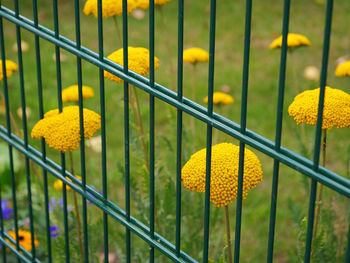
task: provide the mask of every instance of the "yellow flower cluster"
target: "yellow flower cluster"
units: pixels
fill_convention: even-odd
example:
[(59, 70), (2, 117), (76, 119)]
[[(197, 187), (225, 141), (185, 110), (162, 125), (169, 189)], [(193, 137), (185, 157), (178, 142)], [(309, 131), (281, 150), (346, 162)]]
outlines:
[(189, 48), (183, 51), (183, 61), (186, 62), (193, 64), (195, 64), (198, 62), (208, 62), (209, 60), (209, 53), (201, 48), (193, 47), (194, 48)]
[[(213, 103), (216, 104), (224, 104), (228, 105), (229, 104), (233, 104), (234, 102), (234, 98), (228, 94), (227, 94), (223, 92), (214, 92), (213, 95)], [(203, 102), (207, 104), (208, 102), (208, 96), (206, 96), (203, 100)]]
[[(225, 206), (232, 202), (237, 196), (237, 195), (239, 160), (239, 147), (230, 143), (221, 143), (212, 147), (211, 177), (210, 194), (210, 201), (216, 206), (220, 207)], [(192, 191), (196, 191), (201, 193), (205, 192), (206, 162), (206, 147), (191, 156), (190, 160), (186, 163), (182, 169), (182, 180), (184, 187)], [(256, 155), (248, 149), (245, 149), (244, 161), (243, 192), (243, 198), (245, 198), (249, 189), (255, 188), (257, 184), (262, 181), (262, 170), (260, 162)]]
[(339, 77), (348, 76), (350, 76), (350, 60), (339, 64), (336, 69), (335, 71), (335, 75)]
[[(57, 150), (64, 152), (68, 150), (75, 150), (79, 147), (80, 137), (80, 125), (79, 106), (69, 106), (63, 108), (63, 112), (59, 113), (58, 109), (49, 111), (45, 114), (44, 118), (37, 122), (33, 129), (32, 128), (31, 136), (38, 139), (45, 138), (45, 139), (49, 146)], [(100, 115), (90, 110), (83, 108), (84, 130), (84, 138), (91, 138), (96, 131), (101, 127), (101, 119)]]
[[(13, 72), (17, 71), (18, 69), (18, 65), (14, 62), (10, 60), (6, 60), (5, 63), (6, 70), (6, 74), (7, 78), (11, 77)], [(3, 73), (2, 59), (1, 61), (0, 59), (0, 81), (2, 81), (4, 76)]]
[[(323, 117), (322, 129), (330, 129), (334, 127), (341, 128), (346, 127), (350, 127), (350, 95), (340, 90), (326, 87), (324, 104)], [(288, 111), (289, 115), (294, 118), (298, 125), (304, 123), (311, 125), (316, 125), (317, 123), (319, 96), (320, 88), (317, 89), (304, 91), (295, 97), (291, 105), (289, 106)]]
[[(287, 37), (287, 46), (290, 47), (307, 46), (311, 45), (311, 43), (308, 38), (300, 34), (290, 33), (289, 33)], [(279, 48), (282, 46), (282, 34), (281, 36), (274, 40), (270, 45), (270, 49)]]
[[(31, 234), (31, 232), (24, 230), (18, 230), (19, 244), (21, 246), (27, 251), (30, 252), (32, 251)], [(16, 233), (13, 231), (8, 231), (9, 236), (15, 240), (16, 242)], [(40, 244), (38, 240), (36, 239), (36, 235), (34, 238), (34, 243), (35, 247), (39, 246)], [(16, 247), (16, 245), (15, 244), (11, 244), (11, 246)], [(7, 240), (8, 242), (10, 241), (8, 240)]]
[[(139, 74), (144, 76), (148, 74), (150, 70), (149, 65), (149, 50), (145, 48), (137, 47), (128, 47), (128, 64), (129, 70), (133, 71)], [(109, 55), (107, 58), (123, 66), (123, 48), (122, 48), (118, 50)], [(104, 71), (104, 77), (105, 77), (110, 80), (120, 83), (123, 80), (116, 76), (106, 71)], [(159, 67), (159, 59), (156, 57), (154, 57), (155, 70)]]
[[(60, 180), (56, 180), (54, 183), (54, 189), (58, 190), (62, 190), (63, 188), (63, 182)], [(66, 185), (66, 189), (67, 191), (71, 190), (71, 187), (67, 186)], [(81, 176), (80, 176), (76, 176), (81, 182), (82, 178)], [(68, 178), (67, 179), (72, 182), (72, 180)]]
[[(78, 102), (79, 100), (79, 96), (78, 85), (72, 85), (62, 91), (62, 101), (65, 102)], [(87, 86), (82, 85), (82, 93), (83, 99), (87, 99), (92, 97), (94, 96), (94, 92), (92, 88)]]
[[(136, 0), (136, 7), (139, 8), (140, 8), (145, 10), (149, 8), (149, 0)], [(172, 0), (154, 0), (154, 4), (157, 5), (163, 5), (171, 1)]]
[[(122, 0), (102, 0), (102, 17), (105, 18), (111, 17), (116, 15), (121, 16), (123, 11), (122, 8)], [(93, 14), (97, 19), (98, 15), (97, 0), (87, 0), (84, 7), (83, 11), (85, 15), (88, 15)], [(134, 0), (128, 0), (127, 3), (127, 12), (129, 13), (136, 8), (136, 1)]]

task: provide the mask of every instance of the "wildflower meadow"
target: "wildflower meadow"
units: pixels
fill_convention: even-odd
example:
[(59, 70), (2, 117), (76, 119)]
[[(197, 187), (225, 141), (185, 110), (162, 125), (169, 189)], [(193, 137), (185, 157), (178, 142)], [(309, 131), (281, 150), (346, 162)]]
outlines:
[[(206, 1), (156, 0), (79, 0), (36, 0), (30, 1), (2, 0), (0, 6), (0, 248), (1, 262), (90, 262), (94, 263), (149, 262), (273, 262), (286, 263), (303, 262), (326, 263), (350, 262), (349, 233), (350, 209), (347, 195), (350, 185), (350, 1), (334, 2), (329, 52), (324, 46), (325, 15), (331, 0), (291, 1), (288, 32), (285, 43), (282, 33), (285, 6), (281, 0), (254, 1), (251, 16), (251, 32), (247, 42), (246, 1)], [(305, 255), (310, 237), (312, 241), (308, 261)], [(310, 196), (314, 196), (314, 208), (310, 214)], [(150, 31), (149, 21), (154, 21), (154, 32)], [(283, 55), (287, 73), (283, 76)], [(179, 14), (183, 2), (184, 17)], [(127, 25), (122, 11), (127, 11)], [(318, 111), (322, 101), (323, 113)], [(213, 16), (217, 24), (213, 30)], [(284, 156), (297, 156), (288, 160)]]

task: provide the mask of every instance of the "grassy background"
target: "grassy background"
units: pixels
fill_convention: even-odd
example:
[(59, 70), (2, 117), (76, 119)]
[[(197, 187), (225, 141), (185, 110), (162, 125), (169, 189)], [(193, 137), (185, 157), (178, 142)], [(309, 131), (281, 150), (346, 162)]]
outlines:
[[(283, 5), (279, 0), (254, 1), (253, 10), (247, 128), (274, 140), (280, 54), (279, 50), (268, 50), (269, 43), (281, 33)], [(303, 79), (303, 70), (307, 66), (321, 67), (325, 4), (298, 0), (292, 2), (291, 11), (290, 32), (301, 33), (309, 38), (313, 45), (294, 51), (294, 63), (288, 58), (282, 145), (311, 159), (315, 127), (305, 127), (307, 138), (303, 143), (309, 152), (304, 152), (301, 143), (297, 138), (301, 130), (287, 114), (287, 108), (296, 94), (294, 85), (297, 81), (301, 90), (317, 88), (318, 82)], [(243, 1), (229, 2), (218, 0), (214, 90), (219, 91), (222, 86), (229, 86), (229, 93), (236, 99), (234, 104), (214, 110), (236, 122), (240, 120), (240, 101), (242, 77), (245, 7)], [(277, 217), (275, 251), (276, 262), (299, 262), (302, 254), (310, 181), (303, 175), (281, 164)], [(175, 230), (176, 114), (166, 103), (156, 100), (156, 198), (157, 214), (156, 231), (174, 243)], [(261, 160), (265, 179), (255, 190), (250, 192), (243, 204), (242, 243), (241, 254), (242, 262), (260, 262), (266, 258), (273, 160), (259, 152), (254, 151)], [(124, 208), (124, 184), (123, 109), (123, 86), (106, 80), (107, 169), (110, 199)], [(324, 198), (319, 239), (315, 243), (319, 246), (314, 255), (315, 262), (328, 262), (329, 257), (334, 258), (345, 230), (336, 232), (336, 227), (342, 224), (348, 225), (347, 217), (343, 218), (347, 203), (342, 197), (326, 188)], [(167, 34), (163, 33), (159, 10), (156, 10), (156, 55), (160, 60), (160, 66), (156, 73), (156, 82), (172, 88), (176, 79), (169, 69), (170, 60), (176, 66), (177, 48), (177, 0), (162, 7)], [(203, 232), (204, 195), (183, 190), (182, 208), (182, 249), (201, 261)], [(335, 78), (334, 73), (337, 58), (349, 54), (350, 41), (349, 26), (350, 2), (335, 2), (327, 83), (332, 87), (348, 91), (350, 83), (348, 78)], [(148, 224), (148, 175), (145, 169), (140, 139), (131, 113), (131, 156), (132, 214), (142, 221)], [(209, 34), (209, 15), (207, 11), (209, 1), (185, 1), (184, 48), (195, 46), (208, 50)], [(32, 113), (28, 120), (29, 131), (39, 119), (34, 38), (32, 34), (22, 30), (22, 39), (29, 44), (29, 50), (23, 54), (26, 102)], [(332, 129), (328, 134), (327, 167), (342, 175), (347, 177), (349, 136), (349, 129)], [(53, 45), (41, 40), (41, 54), (45, 112), (57, 107), (57, 87)], [(210, 258), (215, 262), (222, 262), (226, 253), (223, 209), (211, 206)], [(196, 98), (191, 98), (192, 65), (184, 64), (184, 95), (203, 105), (202, 99), (207, 95), (208, 64), (199, 64), (196, 68)], [(192, 133), (190, 123), (192, 117), (184, 115), (184, 162), (195, 151), (205, 147), (206, 125), (195, 119), (196, 133)], [(102, 250), (102, 213), (91, 205), (89, 209), (89, 223), (90, 249), (92, 262), (98, 262), (97, 256)], [(129, 46), (148, 47), (148, 10), (143, 20), (129, 16)], [(75, 40), (74, 1), (60, 0), (59, 4), (60, 34)], [(85, 107), (99, 112), (99, 89), (98, 68), (83, 61), (83, 83), (94, 88), (95, 97), (84, 102)], [(87, 183), (101, 190), (101, 155), (86, 146)], [(94, 51), (98, 52), (97, 21), (93, 16), (87, 17), (81, 12), (82, 45)], [(116, 262), (123, 262), (125, 253), (124, 230), (118, 223), (110, 220), (110, 248), (117, 256)], [(62, 88), (77, 83), (76, 68), (76, 57), (62, 50)], [(106, 56), (120, 47), (112, 19), (104, 19), (104, 48)], [(15, 73), (9, 81), (10, 107), (20, 128), (21, 121), (16, 112), (20, 105), (19, 73)], [(34, 207), (36, 212), (35, 226), (38, 231), (44, 225), (42, 221), (43, 195), (40, 185), (41, 179), (33, 176)], [(17, 62), (17, 54), (13, 47), (16, 41), (14, 25), (4, 21), (6, 57)], [(18, 181), (20, 219), (24, 221), (27, 216), (24, 178), (26, 173), (23, 168), (16, 174)], [(53, 15), (50, 1), (38, 0), (40, 23), (53, 30)], [(133, 237), (132, 252), (134, 262), (145, 262), (149, 249), (137, 237)], [(139, 91), (142, 116), (147, 133), (149, 116), (148, 95)], [(54, 255), (57, 262), (63, 261), (62, 250), (64, 244), (62, 235), (54, 240)], [(32, 19), (31, 1), (20, 1), (20, 13)], [(54, 178), (50, 175), (50, 197), (60, 197), (62, 193), (53, 189)], [(218, 142), (239, 142), (224, 134), (218, 132)], [(80, 174), (80, 152), (74, 151), (75, 170)], [(234, 230), (235, 201), (230, 207), (232, 234)], [(59, 153), (48, 148), (48, 156), (59, 163)], [(36, 230), (42, 244), (41, 253), (45, 257), (45, 236)], [(62, 216), (58, 210), (52, 217), (53, 223), (60, 224)], [(172, 57), (167, 56), (166, 35), (169, 37)], [(29, 143), (40, 149), (40, 141), (29, 138)], [(5, 0), (2, 5), (13, 9), (13, 1)], [(163, 256), (157, 254), (157, 262), (168, 262)], [(72, 250), (77, 249), (77, 242), (71, 237)], [(10, 197), (10, 187), (4, 190), (5, 197)], [(5, 125), (5, 117), (0, 115), (1, 125)], [(295, 81), (292, 74), (293, 68), (298, 76)], [(73, 228), (71, 236), (76, 236)], [(76, 261), (77, 253), (72, 253)]]

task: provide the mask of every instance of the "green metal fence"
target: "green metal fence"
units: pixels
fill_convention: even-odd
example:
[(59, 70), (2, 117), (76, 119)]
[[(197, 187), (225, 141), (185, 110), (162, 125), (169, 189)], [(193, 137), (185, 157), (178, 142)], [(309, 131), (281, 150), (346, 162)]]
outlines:
[[(213, 127), (240, 141), (239, 177), (234, 246), (234, 262), (240, 262), (240, 250), (242, 207), (242, 196), (244, 151), (246, 144), (274, 159), (273, 179), (271, 199), (267, 262), (272, 262), (275, 237), (275, 232), (279, 168), (282, 163), (312, 179), (311, 184), (305, 256), (305, 262), (310, 262), (311, 248), (317, 187), (320, 183), (349, 198), (350, 194), (350, 181), (343, 177), (321, 166), (319, 162), (322, 132), (322, 115), (327, 74), (333, 4), (333, 0), (328, 0), (326, 8), (322, 65), (318, 119), (315, 137), (313, 160), (309, 160), (281, 146), (283, 109), (285, 88), (287, 52), (286, 40), (289, 26), (290, 0), (284, 0), (283, 28), (283, 42), (281, 53), (275, 140), (271, 141), (260, 135), (246, 128), (251, 24), (252, 18), (252, 0), (246, 0), (243, 77), (241, 103), (241, 120), (238, 124), (213, 112), (213, 93), (215, 48), (216, 0), (210, 0), (210, 21), (208, 99), (208, 107), (204, 108), (183, 96), (183, 62), (184, 0), (178, 0), (178, 52), (177, 75), (177, 93), (155, 82), (154, 73), (155, 32), (154, 27), (154, 0), (150, 0), (149, 31), (150, 63), (150, 75), (149, 79), (128, 71), (127, 49), (128, 45), (128, 18), (126, 10), (127, 0), (123, 0), (123, 30), (124, 68), (104, 58), (103, 41), (103, 23), (101, 5), (102, 0), (98, 0), (98, 40), (99, 52), (95, 53), (81, 45), (80, 22), (80, 2), (75, 0), (75, 41), (63, 37), (59, 32), (58, 9), (57, 0), (52, 0), (54, 20), (54, 32), (38, 23), (38, 13), (37, 0), (32, 1), (33, 21), (19, 14), (20, 1), (14, 0), (14, 10), (1, 5), (0, 10), (0, 42), (2, 65), (4, 74), (3, 87), (6, 109), (6, 125), (0, 125), (0, 138), (8, 144), (12, 181), (15, 181), (13, 169), (13, 148), (25, 156), (30, 231), (34, 234), (34, 225), (32, 205), (30, 162), (36, 163), (43, 168), (46, 223), (47, 247), (48, 262), (52, 262), (49, 213), (48, 176), (53, 176), (64, 182), (63, 192), (65, 245), (66, 262), (70, 262), (66, 185), (83, 197), (83, 238), (85, 262), (89, 262), (87, 210), (86, 199), (103, 211), (104, 251), (106, 263), (109, 251), (109, 241), (108, 228), (110, 224), (120, 224), (125, 226), (126, 261), (131, 262), (132, 245), (130, 235), (138, 235), (150, 248), (149, 259), (143, 260), (153, 262), (156, 249), (175, 262), (199, 262), (181, 250), (181, 184), (183, 113), (187, 113), (207, 125), (207, 153), (206, 182), (210, 180), (210, 172), (212, 137)], [(83, 111), (82, 86), (82, 60), (89, 62), (99, 68), (100, 86), (100, 101), (102, 145), (102, 170), (103, 190), (102, 194), (86, 185), (85, 156), (83, 122), (80, 118), (81, 140), (80, 146), (82, 182), (78, 181), (66, 168), (65, 154), (61, 152), (61, 163), (57, 163), (46, 157), (45, 143), (43, 139), (41, 151), (37, 150), (28, 143), (28, 137), (26, 113), (26, 99), (24, 82), (21, 39), (21, 30), (26, 30), (34, 35), (36, 60), (38, 93), (38, 103), (41, 118), (43, 118), (43, 110), (40, 39), (55, 44), (58, 107), (62, 111), (60, 50), (65, 50), (76, 56), (80, 117)], [(176, 236), (174, 244), (155, 232), (154, 202), (155, 190), (155, 153), (154, 149), (155, 137), (155, 117), (154, 102), (155, 98), (167, 103), (177, 110), (176, 207)], [(149, 179), (150, 189), (150, 225), (145, 225), (130, 213), (130, 203), (129, 96), (129, 83), (149, 94), (150, 123), (149, 146), (150, 175)], [(125, 158), (125, 211), (119, 205), (109, 200), (107, 194), (105, 102), (104, 70), (111, 72), (124, 80)], [(6, 52), (4, 42), (4, 19), (16, 25), (20, 82), (20, 97), (23, 115), (23, 138), (16, 137), (11, 128), (7, 79), (5, 67)], [(32, 237), (32, 252), (26, 251), (4, 231), (2, 217), (0, 213), (0, 243), (3, 249), (2, 262), (6, 262), (5, 248), (10, 250), (23, 262), (41, 262), (36, 257), (34, 242)], [(208, 262), (210, 205), (209, 199), (210, 185), (206, 184), (204, 212), (203, 262)], [(14, 209), (14, 218), (17, 219), (16, 194), (14, 188), (12, 194)], [(350, 244), (347, 245), (346, 262), (350, 262)], [(15, 230), (18, 238), (18, 223), (15, 219)]]

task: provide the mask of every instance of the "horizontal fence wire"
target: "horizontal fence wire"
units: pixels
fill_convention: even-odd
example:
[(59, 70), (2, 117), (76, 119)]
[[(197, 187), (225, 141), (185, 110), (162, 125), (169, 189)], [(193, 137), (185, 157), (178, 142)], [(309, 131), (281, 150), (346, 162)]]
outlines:
[[(128, 69), (128, 29), (127, 0), (123, 0), (122, 30), (123, 66), (117, 64), (104, 57), (103, 38), (102, 0), (97, 0), (98, 24), (98, 54), (81, 45), (80, 18), (80, 4), (78, 0), (74, 0), (75, 20), (75, 42), (59, 34), (58, 6), (57, 0), (52, 0), (54, 31), (38, 24), (37, 0), (33, 0), (33, 21), (20, 14), (18, 0), (14, 0), (14, 10), (0, 6), (0, 43), (2, 66), (4, 74), (3, 83), (6, 117), (6, 128), (0, 124), (0, 138), (8, 144), (12, 185), (15, 184), (13, 157), (13, 149), (24, 155), (25, 161), (29, 222), (32, 251), (28, 252), (19, 245), (17, 199), (14, 186), (11, 193), (13, 202), (15, 239), (4, 232), (2, 212), (0, 208), (0, 243), (2, 247), (3, 261), (6, 262), (6, 248), (16, 255), (19, 262), (41, 262), (36, 257), (34, 234), (30, 164), (35, 163), (41, 167), (44, 185), (45, 225), (47, 244), (48, 262), (52, 262), (51, 247), (48, 182), (48, 173), (62, 182), (63, 214), (65, 245), (65, 261), (70, 262), (71, 255), (67, 198), (67, 188), (71, 187), (76, 202), (76, 193), (80, 195), (82, 204), (83, 240), (78, 239), (84, 262), (89, 262), (87, 200), (99, 208), (103, 214), (103, 247), (104, 261), (108, 263), (109, 251), (109, 217), (125, 226), (125, 240), (126, 262), (130, 262), (133, 251), (132, 234), (138, 235), (150, 248), (149, 261), (154, 262), (156, 249), (174, 262), (209, 262), (210, 188), (213, 129), (217, 129), (240, 141), (238, 187), (236, 216), (234, 262), (240, 262), (240, 245), (242, 218), (244, 159), (245, 147), (249, 146), (274, 159), (267, 262), (272, 262), (275, 234), (279, 165), (282, 163), (311, 178), (308, 223), (304, 262), (310, 262), (317, 184), (322, 184), (343, 195), (350, 198), (350, 180), (341, 176), (319, 164), (322, 130), (322, 121), (327, 72), (333, 5), (333, 0), (327, 1), (318, 116), (315, 136), (314, 157), (312, 161), (297, 154), (281, 145), (282, 123), (287, 56), (287, 37), (289, 25), (290, 0), (285, 0), (282, 29), (283, 38), (281, 52), (275, 142), (270, 140), (246, 128), (252, 10), (252, 0), (246, 1), (241, 114), (240, 125), (218, 114), (213, 111), (214, 72), (215, 58), (216, 0), (210, 0), (208, 86), (208, 107), (206, 108), (188, 99), (183, 96), (183, 60), (184, 0), (178, 0), (178, 39), (177, 92), (173, 91), (155, 82), (155, 34), (154, 30), (155, 16), (155, 0), (150, 0), (149, 29), (149, 57), (150, 75), (149, 80)], [(61, 153), (61, 162), (58, 164), (46, 156), (45, 140), (41, 139), (41, 151), (37, 150), (28, 143), (25, 88), (21, 44), (21, 29), (31, 32), (35, 38), (36, 69), (38, 90), (39, 118), (44, 117), (40, 49), (40, 38), (55, 45), (58, 112), (62, 112), (62, 77), (60, 59), (60, 49), (65, 50), (76, 56), (77, 79), (79, 95), (80, 137), (80, 169), (82, 180), (78, 180), (74, 175), (72, 156)], [(193, 258), (181, 249), (181, 187), (183, 112), (207, 125), (206, 142), (206, 165), (204, 211), (203, 219), (204, 225), (202, 260)], [(165, 102), (177, 110), (176, 143), (176, 207), (175, 244), (158, 234), (155, 225), (155, 133), (155, 99)], [(130, 118), (129, 114), (130, 92), (137, 96), (135, 87), (149, 94), (149, 108), (150, 112), (149, 127), (149, 150), (145, 158), (149, 158), (149, 227), (132, 215), (130, 185), (131, 176), (130, 149)], [(106, 127), (104, 69), (124, 80), (124, 169), (125, 183), (125, 210), (108, 199), (107, 184)], [(84, 60), (99, 68), (99, 75), (102, 151), (101, 156), (102, 194), (86, 184), (83, 101), (83, 83), (82, 64)], [(3, 19), (15, 24), (18, 55), (21, 99), (23, 139), (19, 138), (14, 132), (10, 122), (10, 110), (5, 63), (5, 51)], [(346, 259), (350, 259), (350, 245), (348, 241)], [(70, 170), (67, 166), (68, 157)]]

